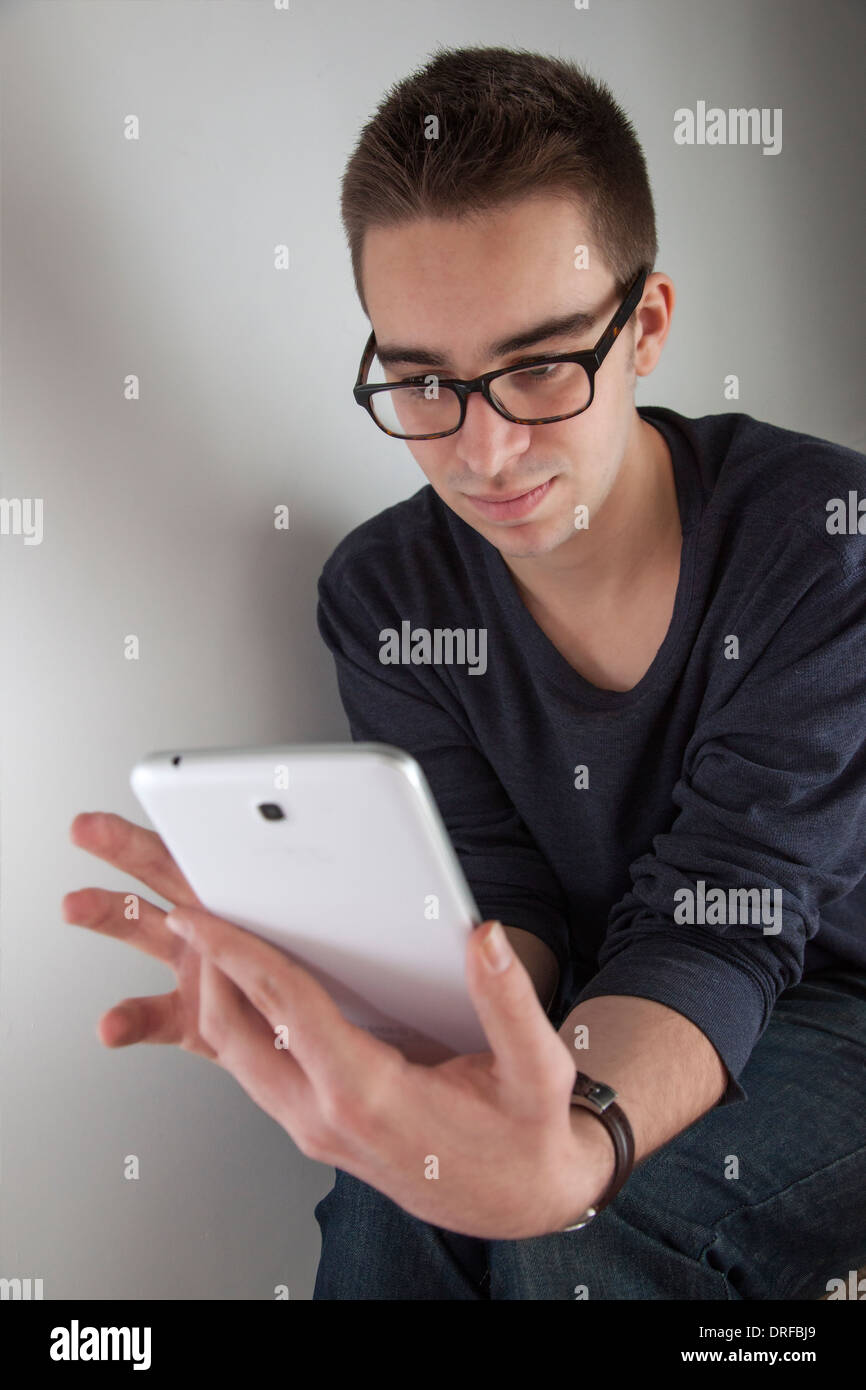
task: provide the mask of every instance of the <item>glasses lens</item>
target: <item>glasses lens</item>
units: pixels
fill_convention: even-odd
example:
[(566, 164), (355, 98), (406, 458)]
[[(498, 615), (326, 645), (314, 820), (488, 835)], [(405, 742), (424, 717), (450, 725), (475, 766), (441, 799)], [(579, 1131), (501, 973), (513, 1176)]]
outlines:
[(432, 374), (413, 385), (400, 386), (378, 392), (371, 397), (371, 407), (376, 420), (392, 435), (404, 438), (434, 434), (455, 429), (460, 422), (460, 406), (458, 396), (448, 388), (440, 385)]
[(590, 377), (581, 365), (571, 362), (542, 363), (519, 369), (496, 378), (491, 384), (491, 393), (504, 409), (520, 421), (531, 422), (578, 413), (587, 407), (591, 398)]

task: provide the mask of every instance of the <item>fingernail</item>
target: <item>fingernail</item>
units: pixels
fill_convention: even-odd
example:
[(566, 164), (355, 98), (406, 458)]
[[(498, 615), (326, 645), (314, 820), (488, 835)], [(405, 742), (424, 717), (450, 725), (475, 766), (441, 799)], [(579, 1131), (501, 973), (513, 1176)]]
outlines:
[(165, 921), (166, 926), (176, 934), (185, 938), (190, 936), (192, 928), (190, 922), (186, 919), (171, 913), (166, 916)]
[(481, 942), (486, 965), (494, 974), (506, 969), (512, 958), (512, 951), (501, 922), (495, 921)]

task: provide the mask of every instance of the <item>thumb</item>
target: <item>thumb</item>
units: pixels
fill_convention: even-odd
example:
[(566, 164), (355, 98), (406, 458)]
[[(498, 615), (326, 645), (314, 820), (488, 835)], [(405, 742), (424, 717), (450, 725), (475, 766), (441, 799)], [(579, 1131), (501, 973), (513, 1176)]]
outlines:
[(503, 1082), (521, 1089), (551, 1082), (563, 1072), (563, 1059), (567, 1057), (562, 1041), (546, 1016), (529, 973), (509, 941), (501, 922), (489, 919), (473, 930), (467, 951), (467, 985), (486, 1036), (499, 1065), (497, 1069)]

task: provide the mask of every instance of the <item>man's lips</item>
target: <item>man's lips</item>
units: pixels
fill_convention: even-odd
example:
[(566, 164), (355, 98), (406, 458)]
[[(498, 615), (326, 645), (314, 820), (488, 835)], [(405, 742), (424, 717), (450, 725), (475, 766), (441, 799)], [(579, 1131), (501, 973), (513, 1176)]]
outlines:
[(528, 493), (543, 485), (544, 484), (538, 484), (531, 487), (509, 495), (497, 494), (464, 494), (473, 500), (477, 500), (485, 502), (503, 503), (513, 501), (520, 497), (528, 495)]
[(555, 481), (555, 475), (544, 483), (537, 485), (526, 492), (514, 494), (508, 497), (464, 494), (476, 510), (488, 517), (497, 520), (503, 520), (525, 516), (535, 508), (549, 492)]

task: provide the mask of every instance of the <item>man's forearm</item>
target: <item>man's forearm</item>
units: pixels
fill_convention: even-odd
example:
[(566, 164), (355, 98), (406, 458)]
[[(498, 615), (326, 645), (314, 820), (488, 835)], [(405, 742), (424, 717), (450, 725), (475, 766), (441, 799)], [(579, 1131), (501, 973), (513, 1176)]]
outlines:
[(506, 935), (532, 980), (541, 1003), (546, 1010), (549, 1006), (557, 986), (559, 977), (559, 968), (554, 953), (542, 940), (524, 929), (503, 924)]
[[(727, 1071), (715, 1049), (700, 1029), (683, 1015), (655, 1001), (635, 996), (598, 996), (580, 1003), (573, 1009), (558, 1030), (577, 1068), (617, 1091), (617, 1101), (628, 1118), (635, 1136), (635, 1165), (687, 1128), (720, 1100), (727, 1084)], [(586, 1125), (579, 1109), (575, 1109), (575, 1128), (585, 1131)], [(613, 1165), (613, 1145), (608, 1136), (611, 1172)], [(590, 1122), (602, 1130), (601, 1122), (590, 1116)]]
[[(558, 1030), (577, 1068), (613, 1087), (634, 1131), (636, 1164), (661, 1147), (717, 1103), (727, 1086), (727, 1072), (717, 1052), (701, 1030), (683, 1015), (655, 1001), (634, 996), (600, 996), (583, 1002), (573, 1009)], [(531, 977), (542, 1005), (547, 1009), (557, 986), (559, 973), (555, 955), (545, 943), (524, 929), (505, 925), (506, 934)], [(581, 1118), (581, 1108), (574, 1108), (574, 1127), (590, 1132), (601, 1127), (596, 1119), (588, 1128)], [(612, 1141), (606, 1141), (613, 1158)]]
[[(635, 1167), (718, 1103), (727, 1085), (727, 1072), (717, 1052), (701, 1030), (682, 1014), (658, 1002), (635, 996), (610, 995), (589, 999), (573, 1008), (558, 1030), (576, 1069), (613, 1088), (632, 1128), (635, 1142)], [(575, 1169), (575, 1181), (585, 1197), (587, 1180), (594, 1197), (600, 1196), (612, 1178), (615, 1157), (613, 1142), (604, 1125), (583, 1106), (574, 1106), (569, 1117), (581, 1161)], [(543, 1007), (548, 1008), (558, 982), (559, 971), (555, 956), (546, 944), (526, 930), (506, 925), (505, 932), (531, 978)], [(575, 1217), (586, 1208), (583, 1198), (574, 1206)]]

